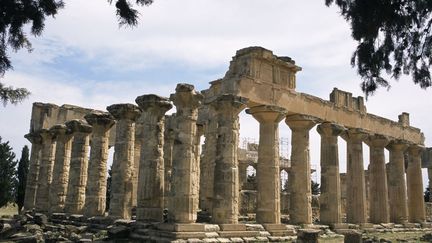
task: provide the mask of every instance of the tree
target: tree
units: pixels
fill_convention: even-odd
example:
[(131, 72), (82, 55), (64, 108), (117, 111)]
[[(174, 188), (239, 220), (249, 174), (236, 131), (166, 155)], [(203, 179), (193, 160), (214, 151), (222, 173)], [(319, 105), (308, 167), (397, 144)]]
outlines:
[(383, 75), (384, 71), (393, 78), (397, 80), (401, 74), (411, 75), (414, 82), (422, 88), (429, 88), (432, 84), (430, 71), (432, 52), (432, 0), (418, 0), (414, 1), (408, 0), (324, 0), (327, 6), (335, 4), (340, 8), (342, 16), (351, 24), (352, 36), (358, 45), (351, 58), (351, 65), (357, 66), (357, 70), (362, 79), (361, 87), (366, 96), (373, 93), (379, 86), (390, 88), (390, 83)]
[(15, 192), (16, 178), (15, 176), (16, 172), (15, 167), (17, 163), (14, 159), (15, 159), (15, 155), (12, 151), (12, 149), (9, 145), (9, 142), (2, 142), (0, 136), (0, 189), (1, 187), (0, 194), (0, 207), (6, 206), (7, 204), (15, 201)]
[(111, 193), (112, 177), (112, 164), (110, 168), (108, 171), (107, 183), (106, 196), (106, 207), (105, 211), (109, 212), (110, 201)]
[(312, 195), (319, 195), (320, 193), (320, 184), (312, 180), (311, 181), (311, 191)]
[(27, 145), (25, 145), (22, 150), (21, 157), (18, 163), (17, 178), (16, 200), (16, 202), (18, 206), (18, 212), (20, 213), (22, 208), (24, 204), (25, 192), (26, 185), (28, 172), (29, 168), (29, 149)]
[[(30, 24), (30, 33), (36, 37), (41, 35), (45, 25), (45, 21), (46, 17), (55, 17), (57, 14), (65, 5), (63, 0), (2, 0), (0, 6), (0, 78), (2, 78), (7, 70), (12, 69), (12, 65), (8, 55), (7, 56), (9, 46), (14, 52), (24, 48), (30, 52), (33, 48), (27, 36), (25, 25)], [(153, 0), (134, 0), (135, 4), (125, 0), (115, 0), (116, 13), (120, 25), (134, 26), (138, 25), (139, 13), (134, 7), (136, 5), (141, 6), (153, 4)], [(5, 106), (8, 102), (15, 104), (19, 103), (31, 93), (23, 88), (16, 89), (6, 86), (0, 82), (0, 98)], [(112, 4), (113, 0), (108, 0), (109, 4)]]

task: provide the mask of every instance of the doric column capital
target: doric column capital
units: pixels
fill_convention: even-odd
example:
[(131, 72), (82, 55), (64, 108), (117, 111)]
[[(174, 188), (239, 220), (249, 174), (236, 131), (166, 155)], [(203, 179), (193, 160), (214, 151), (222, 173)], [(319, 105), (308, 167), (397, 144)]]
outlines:
[(389, 141), (390, 141), (388, 137), (383, 135), (378, 134), (375, 134), (367, 136), (365, 140), (364, 140), (367, 145), (371, 147), (376, 147), (383, 148), (388, 145)]
[(218, 114), (223, 114), (228, 116), (237, 117), (240, 112), (246, 107), (246, 103), (248, 102), (248, 99), (243, 97), (237, 96), (230, 94), (226, 94), (219, 96), (217, 99), (210, 103)]
[(91, 112), (93, 113), (86, 114), (84, 117), (88, 124), (89, 124), (92, 126), (98, 126), (103, 127), (107, 129), (110, 129), (115, 123), (114, 117), (110, 114), (106, 112)]
[(92, 127), (82, 120), (76, 119), (72, 119), (74, 120), (67, 121), (65, 124), (70, 130), (73, 133), (88, 133), (88, 134), (92, 132)]
[(311, 116), (298, 114), (293, 114), (295, 115), (288, 115), (285, 120), (286, 124), (290, 127), (291, 130), (305, 130), (309, 131), (314, 125), (320, 121), (316, 118)]
[(59, 124), (52, 126), (49, 130), (56, 136), (57, 140), (65, 141), (66, 140), (70, 139), (72, 136), (71, 132), (68, 127), (64, 124)]
[(259, 105), (246, 110), (246, 113), (252, 115), (258, 122), (263, 123), (279, 123), (286, 115), (287, 111), (283, 108), (277, 106), (263, 105)]
[(323, 137), (328, 137), (339, 136), (345, 129), (344, 127), (337, 124), (328, 122), (324, 122), (317, 126), (317, 132)]
[(23, 136), (25, 137), (25, 138), (33, 144), (41, 144), (42, 142), (42, 138), (39, 132), (31, 132)]
[(400, 151), (404, 152), (409, 146), (409, 143), (406, 141), (397, 139), (395, 140), (391, 140), (387, 146), (386, 145), (387, 149), (394, 151)]
[(107, 107), (108, 112), (112, 114), (116, 120), (120, 120), (125, 119), (135, 121), (139, 116), (141, 112), (141, 111), (137, 105), (126, 103), (122, 103), (124, 104), (114, 104)]
[(54, 137), (54, 133), (47, 129), (42, 129), (38, 131), (40, 132), (39, 133), (42, 139), (42, 142), (49, 141), (47, 140), (52, 140)]
[(200, 106), (203, 99), (203, 95), (200, 92), (196, 91), (193, 85), (182, 83), (178, 84), (177, 85), (175, 94), (171, 94), (170, 99), (173, 102), (177, 109), (177, 113), (180, 110), (187, 108), (191, 109), (195, 109), (199, 107)]
[(414, 144), (409, 146), (407, 151), (409, 152), (410, 156), (421, 156), (421, 154), (425, 148), (425, 147), (421, 145)]
[(365, 130), (358, 128), (349, 128), (341, 134), (341, 137), (346, 141), (363, 141), (367, 138), (368, 134)]
[(143, 112), (147, 112), (153, 115), (158, 117), (158, 119), (162, 118), (165, 114), (166, 112), (172, 108), (172, 104), (170, 102), (168, 98), (159, 96), (154, 94), (150, 94), (146, 95), (138, 96), (135, 100), (135, 101), (141, 109)]

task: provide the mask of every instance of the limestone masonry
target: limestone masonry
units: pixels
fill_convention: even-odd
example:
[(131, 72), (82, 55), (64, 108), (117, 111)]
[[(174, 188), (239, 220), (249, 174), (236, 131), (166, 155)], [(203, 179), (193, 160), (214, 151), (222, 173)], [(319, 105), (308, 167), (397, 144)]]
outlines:
[[(339, 229), (351, 223), (365, 227), (369, 224), (395, 223), (399, 224), (426, 223), (421, 167), (432, 168), (432, 150), (424, 148), (424, 137), (420, 129), (410, 126), (408, 113), (402, 113), (396, 122), (366, 112), (363, 97), (353, 97), (351, 93), (334, 88), (328, 101), (296, 91), (296, 73), (302, 69), (290, 58), (277, 56), (262, 47), (249, 47), (238, 51), (231, 61), (229, 69), (223, 78), (210, 83), (210, 88), (199, 92), (190, 84), (178, 84), (174, 92), (169, 98), (151, 94), (145, 94), (135, 99), (136, 104), (107, 104), (107, 111), (100, 111), (68, 105), (34, 103), (29, 134), (24, 135), (32, 144), (29, 172), (26, 189), (25, 208), (50, 213), (80, 214), (89, 218), (106, 216), (121, 219), (134, 219), (138, 222), (154, 224), (153, 228), (141, 232), (141, 237), (153, 240), (160, 238), (175, 240), (180, 239), (223, 237), (227, 238), (263, 236), (263, 231), (270, 237), (289, 236), (293, 229), (284, 224), (309, 225), (317, 222)], [(321, 191), (318, 208), (313, 206), (311, 188), (311, 167), (309, 155), (309, 132), (315, 128), (321, 136)], [(260, 124), (259, 141), (254, 149), (239, 150), (239, 113), (245, 109)], [(292, 130), (290, 159), (281, 157), (279, 149), (279, 125), (288, 127)], [(344, 138), (347, 145), (347, 171), (342, 184), (339, 170), (338, 137)], [(109, 150), (112, 146), (114, 150), (110, 205), (106, 214), (107, 167)], [(254, 213), (256, 223), (262, 225), (262, 230), (248, 229), (241, 219), (247, 213)], [(250, 165), (256, 168), (256, 184), (248, 187), (246, 168)], [(366, 178), (363, 157), (363, 143), (367, 144), (370, 151), (370, 163)], [(280, 173), (282, 169), (288, 172), (287, 192), (282, 194)], [(177, 112), (171, 115), (165, 115), (174, 105)], [(313, 217), (313, 207), (319, 211), (319, 218)], [(385, 158), (385, 149), (389, 150), (390, 158)], [(210, 225), (215, 229), (208, 233)]]

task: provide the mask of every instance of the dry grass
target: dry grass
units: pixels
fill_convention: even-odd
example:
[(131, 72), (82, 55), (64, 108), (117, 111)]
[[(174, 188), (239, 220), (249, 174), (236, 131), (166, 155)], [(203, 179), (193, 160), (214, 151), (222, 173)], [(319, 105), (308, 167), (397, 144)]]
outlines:
[(18, 214), (18, 211), (16, 206), (14, 205), (8, 205), (8, 206), (0, 208), (0, 217), (7, 216), (13, 216), (14, 214)]

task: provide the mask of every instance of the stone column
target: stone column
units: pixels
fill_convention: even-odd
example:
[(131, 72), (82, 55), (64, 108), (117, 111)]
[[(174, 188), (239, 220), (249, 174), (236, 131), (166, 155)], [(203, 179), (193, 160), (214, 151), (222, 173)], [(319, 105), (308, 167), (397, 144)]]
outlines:
[(429, 202), (432, 202), (432, 168), (427, 168), (428, 176), (428, 187), (430, 191), (429, 198)]
[(137, 97), (136, 102), (142, 110), (142, 114), (140, 119), (142, 123), (143, 129), (141, 140), (141, 156), (139, 168), (139, 173), (137, 195), (137, 220), (146, 221), (156, 221), (160, 222), (163, 220), (164, 198), (164, 162), (163, 155), (164, 133), (164, 115), (172, 106), (168, 99), (155, 95), (151, 94)]
[(55, 136), (56, 145), (55, 158), (52, 182), (50, 190), (50, 212), (63, 212), (65, 204), (66, 197), (69, 178), (69, 172), (71, 156), (72, 144), (72, 140), (73, 136), (68, 128), (64, 124), (52, 126), (50, 130)]
[(178, 84), (176, 88), (176, 93), (171, 95), (170, 99), (172, 100), (177, 110), (175, 118), (176, 124), (174, 129), (175, 133), (175, 144), (173, 148), (173, 165), (172, 176), (171, 195), (169, 204), (170, 216), (175, 223), (191, 223), (195, 222), (197, 216), (196, 211), (198, 207), (199, 178), (199, 165), (197, 163), (194, 151), (197, 131), (198, 108), (203, 98), (201, 94), (195, 90), (193, 85), (185, 84)]
[(195, 165), (195, 170), (197, 171), (196, 176), (196, 185), (194, 188), (196, 191), (193, 193), (197, 195), (198, 199), (196, 200), (195, 209), (196, 213), (199, 209), (199, 199), (200, 187), (201, 181), (200, 183), (201, 177), (201, 170), (200, 172), (201, 165), (200, 167), (201, 161), (201, 136), (203, 136), (204, 132), (204, 125), (202, 124), (197, 124), (196, 133), (194, 143), (195, 147), (194, 145)]
[(214, 223), (223, 224), (237, 224), (239, 211), (239, 189), (238, 166), (238, 158), (239, 128), (239, 120), (238, 115), (246, 106), (247, 99), (237, 96), (227, 94), (221, 96), (211, 104), (215, 108), (217, 115), (218, 127), (216, 151), (216, 156), (214, 172), (214, 194), (212, 202), (212, 219)]
[(172, 159), (173, 155), (174, 137), (174, 133), (172, 127), (172, 126), (174, 115), (165, 115), (164, 138), (164, 149), (163, 147), (164, 164), (164, 207), (167, 207), (168, 205), (169, 198), (169, 194), (171, 190), (172, 179), (171, 174), (172, 176)]
[(135, 125), (135, 133), (134, 154), (134, 167), (132, 171), (132, 180), (133, 184), (132, 193), (132, 207), (137, 207), (138, 186), (139, 168), (140, 161), (141, 155), (141, 146), (142, 146), (141, 142), (145, 132), (143, 126), (143, 122), (141, 119), (141, 114), (137, 119)]
[(338, 137), (344, 130), (344, 128), (336, 124), (326, 122), (317, 126), (317, 130), (321, 137), (321, 155), (320, 159), (321, 169), (321, 184), (320, 191), (321, 189), (320, 202), (320, 222), (326, 224), (337, 224), (342, 223), (341, 204), (341, 191), (339, 167), (338, 141)]
[(213, 118), (211, 119), (208, 120), (205, 126), (205, 138), (203, 150), (203, 154), (200, 165), (200, 208), (211, 213), (212, 211), (212, 201), (214, 193), (214, 173), (216, 157), (217, 134), (218, 128), (218, 122), (215, 118), (216, 114), (212, 106), (208, 106), (209, 108), (209, 116)]
[(421, 154), (424, 148), (425, 147), (417, 145), (413, 145), (408, 148), (409, 158), (408, 166), (406, 171), (407, 185), (408, 206), (409, 218), (409, 222), (420, 223), (425, 221), (425, 209), (423, 193), (423, 185), (421, 167)]
[(98, 216), (102, 216), (105, 214), (106, 204), (107, 176), (107, 163), (109, 151), (109, 140), (110, 130), (115, 123), (113, 118), (109, 113), (96, 112), (85, 115), (84, 119), (93, 127), (93, 130), (90, 147), (91, 147), (88, 168), (88, 175), (87, 186), (85, 192), (85, 202), (84, 213), (87, 217)]
[(37, 211), (48, 212), (50, 207), (49, 198), (49, 194), (50, 186), (52, 179), (53, 166), (54, 162), (55, 147), (54, 136), (48, 129), (43, 129), (39, 132), (42, 138), (42, 150), (38, 181), (37, 191), (36, 194), (35, 207)]
[(140, 109), (136, 106), (132, 104), (115, 104), (107, 107), (107, 110), (113, 115), (117, 122), (116, 125), (116, 136), (114, 150), (114, 156), (112, 168), (112, 182), (109, 215), (115, 217), (127, 219), (131, 219), (132, 194), (133, 186), (132, 175), (132, 171), (134, 167), (134, 156), (135, 122), (140, 113)]
[(366, 195), (365, 176), (364, 172), (363, 151), (362, 142), (367, 136), (363, 130), (359, 129), (350, 129), (341, 136), (347, 141), (347, 173), (346, 177), (347, 195), (346, 203), (347, 221), (349, 223), (355, 223), (359, 224), (367, 222)]
[(32, 146), (31, 147), (31, 152), (29, 164), (29, 169), (27, 179), (25, 192), (24, 207), (25, 210), (32, 210), (35, 206), (37, 187), (39, 175), (39, 171), (41, 155), (42, 145), (42, 138), (39, 133), (35, 132), (31, 132), (33, 133), (26, 134), (25, 137), (27, 139), (31, 142)]
[(369, 137), (366, 141), (370, 149), (369, 182), (369, 206), (369, 218), (371, 223), (379, 224), (380, 223), (389, 223), (389, 210), (388, 193), (387, 180), (385, 160), (384, 148), (389, 142), (388, 138), (384, 136), (380, 135), (374, 135)]
[(290, 193), (290, 222), (294, 224), (312, 224), (312, 212), (311, 203), (312, 199), (311, 188), (311, 170), (309, 152), (309, 130), (316, 124), (316, 120), (312, 117), (301, 115), (292, 115), (286, 117), (286, 122), (292, 131), (292, 139), (291, 166), (288, 177), (288, 189)]
[(66, 121), (66, 126), (70, 129), (73, 135), (72, 149), (70, 165), (68, 185), (65, 206), (65, 212), (72, 214), (82, 214), (85, 201), (85, 193), (87, 182), (88, 159), (89, 147), (89, 138), (92, 131), (92, 127), (82, 120), (72, 120), (67, 122)]
[(395, 140), (390, 143), (387, 147), (389, 150), (390, 159), (389, 161), (388, 182), (390, 214), (390, 221), (394, 223), (406, 223), (408, 219), (407, 196), (407, 190), (406, 186), (405, 173), (404, 152), (408, 147), (407, 143), (399, 140)]
[(252, 115), (260, 124), (260, 129), (258, 153), (258, 159), (256, 175), (257, 181), (257, 204), (256, 219), (257, 223), (276, 224), (281, 224), (280, 199), (281, 192), (280, 185), (279, 134), (279, 122), (286, 116), (286, 111), (279, 107), (262, 105), (246, 110), (247, 113)]

